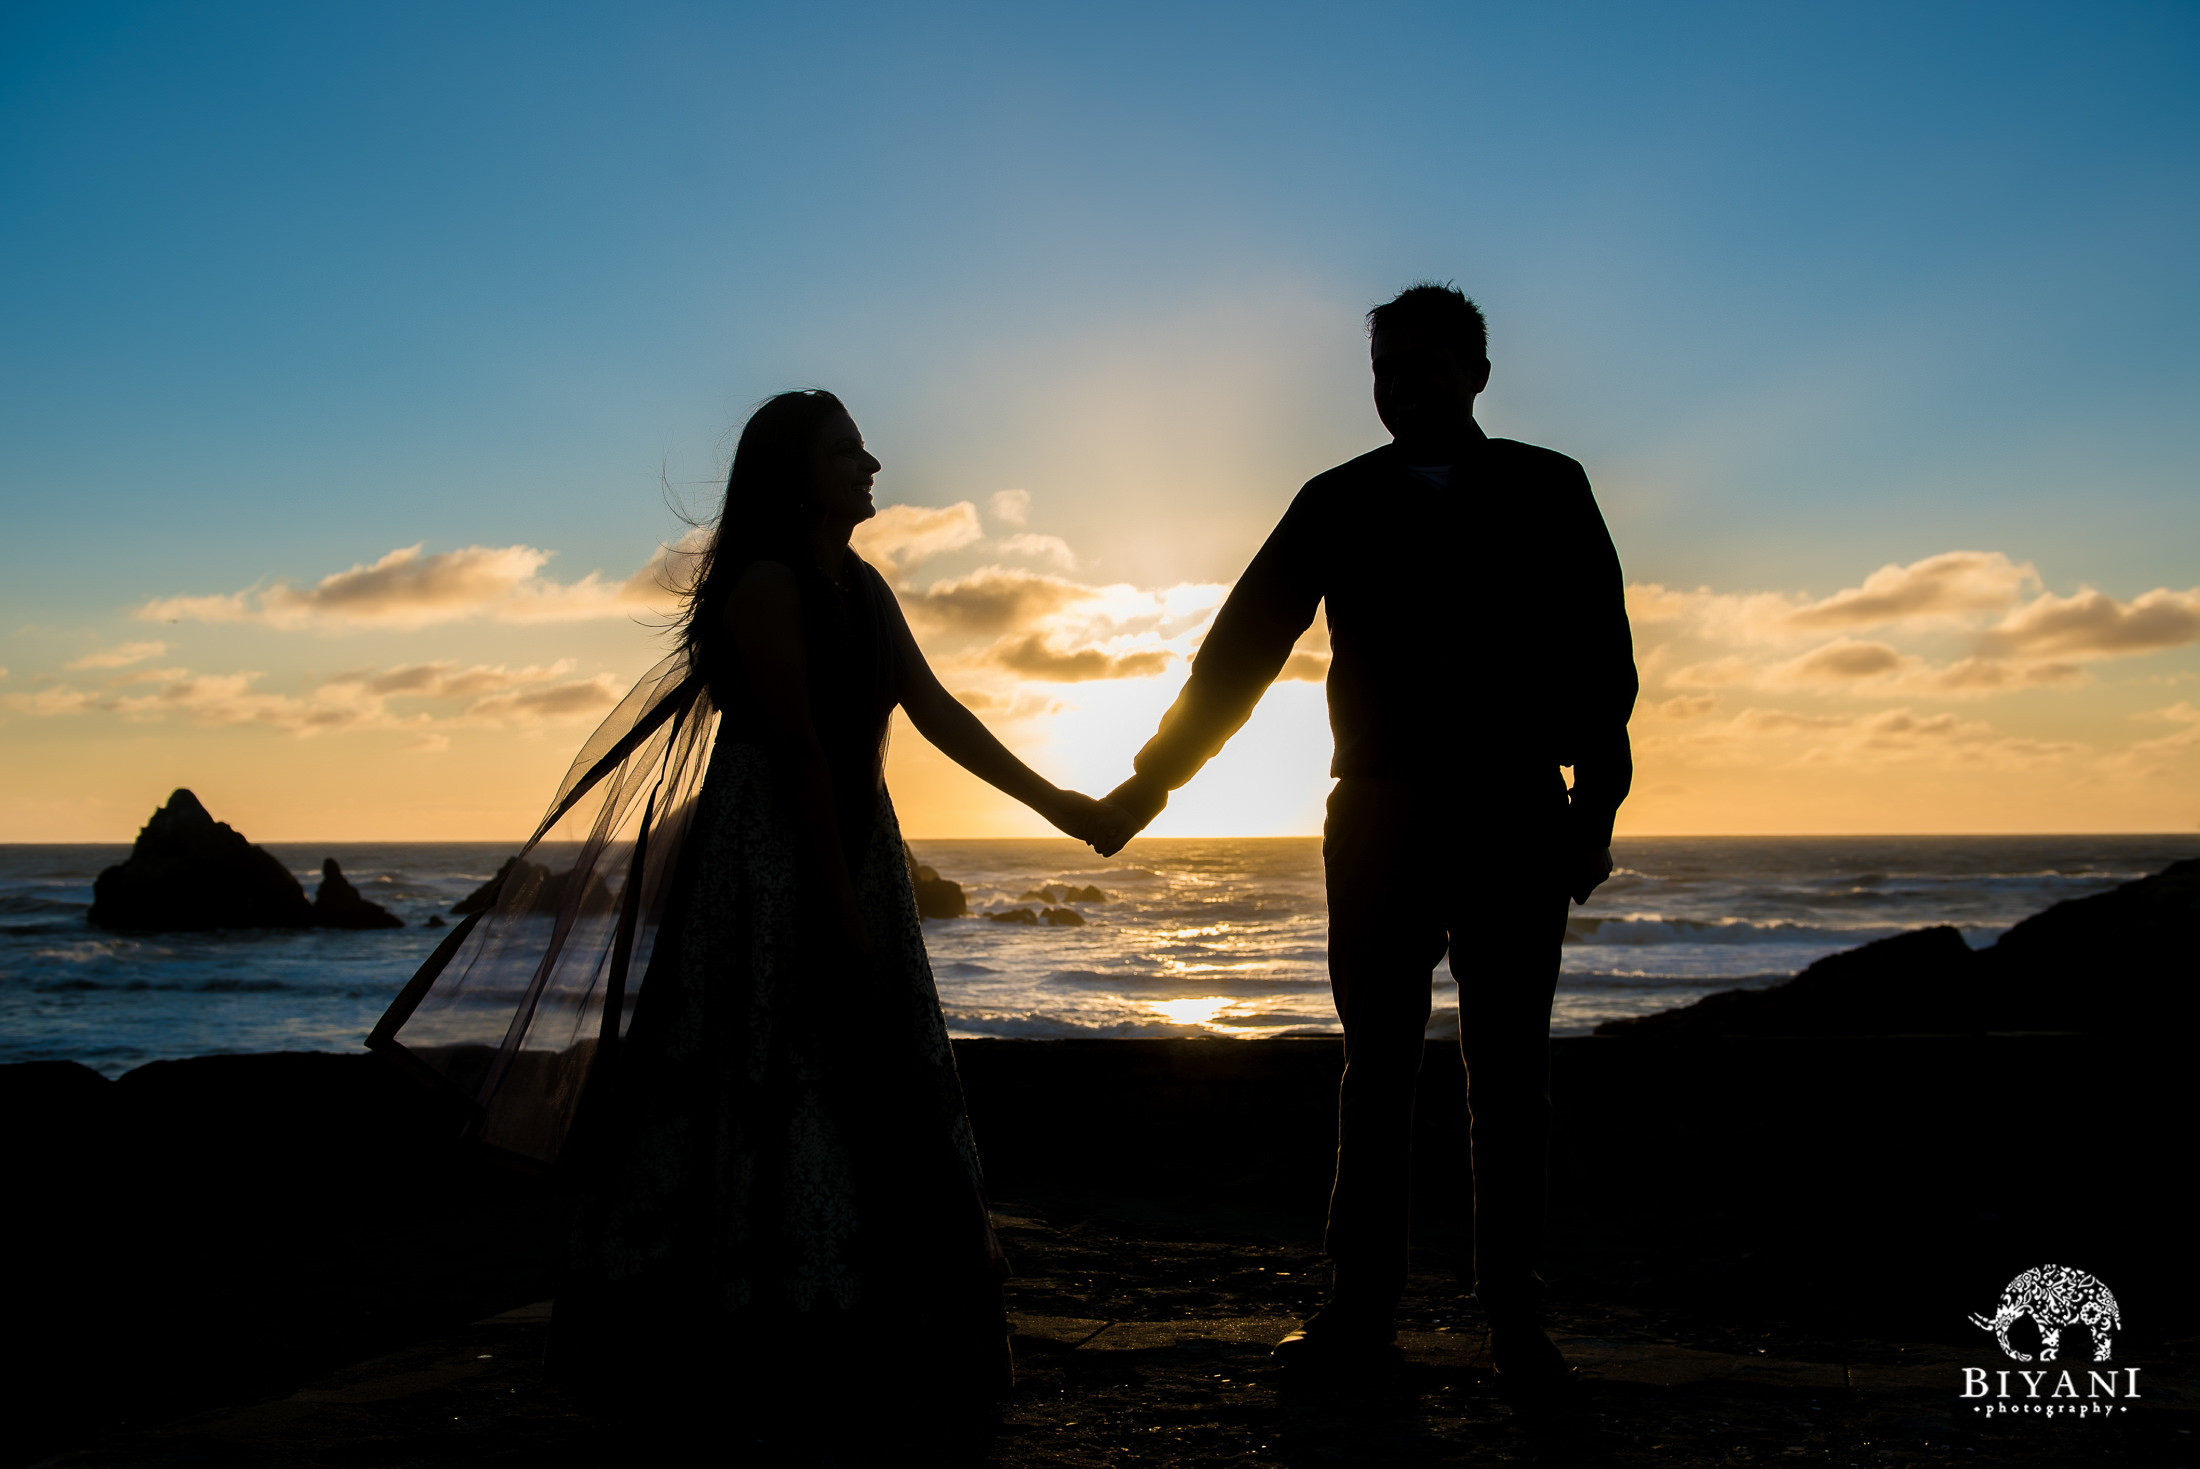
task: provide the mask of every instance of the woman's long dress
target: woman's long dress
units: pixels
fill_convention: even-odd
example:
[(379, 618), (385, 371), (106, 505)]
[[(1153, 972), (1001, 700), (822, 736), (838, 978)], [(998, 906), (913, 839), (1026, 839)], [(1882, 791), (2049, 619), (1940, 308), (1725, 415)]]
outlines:
[(829, 920), (799, 855), (796, 801), (787, 766), (727, 678), (713, 684), (727, 710), (678, 868), (674, 897), (605, 1097), (590, 1099), (578, 1131), (586, 1188), (574, 1262), (558, 1304), (552, 1353), (571, 1374), (617, 1390), (737, 1394), (785, 1409), (811, 1384), (914, 1345), (914, 1357), (894, 1370), (902, 1384), (930, 1397), (997, 1392), (1005, 1377), (1004, 1265), (985, 1212), (979, 1164), (927, 954), (895, 813), (877, 773), (892, 678), (877, 599), (892, 595), (867, 567), (843, 610), (814, 587), (805, 596), (814, 704), (832, 773), (850, 874), (876, 957), (868, 968), (834, 957)]

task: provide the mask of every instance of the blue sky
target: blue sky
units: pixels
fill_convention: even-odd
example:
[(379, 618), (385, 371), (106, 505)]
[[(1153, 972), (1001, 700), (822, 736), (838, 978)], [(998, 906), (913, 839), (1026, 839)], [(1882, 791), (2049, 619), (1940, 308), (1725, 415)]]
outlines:
[[(748, 404), (776, 388), (821, 382), (846, 396), (885, 464), (881, 500), (935, 507), (1025, 489), (1031, 530), (1059, 537), (1092, 584), (1226, 584), (1304, 478), (1381, 440), (1366, 395), (1359, 313), (1414, 277), (1454, 278), (1489, 310), (1496, 367), (1484, 424), (1584, 460), (1635, 582), (1823, 600), (1891, 565), (1969, 549), (2037, 568), (2027, 596), (2181, 591), (2197, 578), (2196, 12), (2189, 5), (1987, 6), (325, 6), (13, 4), (0, 17), (0, 690), (27, 699), (93, 650), (147, 638), (146, 601), (316, 580), (403, 548), (541, 547), (551, 576), (624, 578), (679, 529), (663, 481), (701, 510)], [(439, 659), (630, 678), (649, 657), (630, 621), (508, 625), (489, 618), (407, 630), (169, 624), (160, 661), (301, 693), (335, 670)], [(307, 739), (266, 719), (161, 720), (81, 703), (66, 714), (0, 711), (0, 738), (48, 783), (105, 741), (143, 786), (182, 749), (225, 769), (359, 759), (432, 805), (477, 778), (497, 729), (466, 730), (431, 777), (395, 758), (395, 728)], [(2019, 693), (1995, 729), (2114, 753), (2102, 724), (2176, 706), (2192, 646), (2170, 643)], [(117, 780), (98, 810), (0, 790), (0, 839), (135, 825), (141, 791)], [(245, 782), (236, 798), (333, 836), (364, 830), (345, 807), (309, 816)], [(549, 731), (501, 810), (522, 810), (570, 732)], [(916, 578), (969, 573), (1009, 527)], [(2093, 824), (2147, 824), (2122, 805)]]

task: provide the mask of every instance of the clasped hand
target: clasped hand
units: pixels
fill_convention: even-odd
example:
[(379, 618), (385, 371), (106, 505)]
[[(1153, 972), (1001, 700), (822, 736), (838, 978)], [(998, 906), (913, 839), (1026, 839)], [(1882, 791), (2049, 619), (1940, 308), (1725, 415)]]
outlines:
[(1138, 826), (1130, 815), (1114, 804), (1072, 791), (1063, 791), (1054, 809), (1045, 813), (1056, 828), (1093, 847), (1101, 856), (1113, 856), (1137, 833)]

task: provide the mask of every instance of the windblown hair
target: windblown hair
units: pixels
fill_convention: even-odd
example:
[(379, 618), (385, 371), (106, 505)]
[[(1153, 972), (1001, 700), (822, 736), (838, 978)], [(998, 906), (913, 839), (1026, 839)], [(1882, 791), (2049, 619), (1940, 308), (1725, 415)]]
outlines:
[(1487, 359), (1487, 325), (1480, 308), (1453, 285), (1424, 281), (1411, 285), (1388, 302), (1372, 308), (1366, 316), (1370, 337), (1382, 330), (1405, 329), (1427, 331), (1452, 349), (1463, 367)]
[(700, 663), (705, 644), (715, 635), (730, 591), (744, 569), (758, 559), (780, 560), (799, 571), (807, 566), (805, 483), (818, 432), (827, 418), (846, 409), (834, 393), (815, 389), (780, 393), (760, 403), (746, 423), (737, 444), (715, 530), (691, 566), (680, 623), (680, 646)]

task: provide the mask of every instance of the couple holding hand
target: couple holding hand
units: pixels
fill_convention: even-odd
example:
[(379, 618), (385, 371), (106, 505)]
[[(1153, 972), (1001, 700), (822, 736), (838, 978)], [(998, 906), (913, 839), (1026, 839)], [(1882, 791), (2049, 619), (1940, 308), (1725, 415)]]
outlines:
[(1539, 1391), (1567, 1370), (1541, 1326), (1538, 1275), (1548, 1135), (1548, 1024), (1567, 913), (1609, 873), (1611, 823), (1632, 779), (1627, 723), (1637, 689), (1618, 561), (1580, 465), (1554, 452), (1483, 435), (1473, 411), (1489, 373), (1482, 313), (1454, 288), (1419, 284), (1368, 314), (1375, 406), (1393, 441), (1313, 479), (1299, 493), (1218, 614), (1185, 686), (1124, 782), (1103, 801), (1055, 788), (1010, 752), (933, 676), (884, 580), (848, 547), (879, 468), (843, 404), (826, 392), (783, 393), (758, 409), (741, 434), (716, 532), (693, 581), (680, 636), (721, 717), (667, 909), (588, 1150), (576, 1260), (558, 1306), (554, 1354), (636, 1394), (829, 1422), (832, 1382), (887, 1350), (907, 1432), (930, 1418), (942, 1443), (982, 1420), (1010, 1381), (999, 1252), (881, 766), (893, 708), (946, 755), (1107, 856), (1119, 851), (1241, 726), (1323, 603), (1333, 652), (1327, 691), (1336, 745), (1324, 838), (1334, 998), (1344, 1031), (1337, 1169), (1324, 1242), (1335, 1268), (1327, 1304), (1275, 1349), (1299, 1370), (1359, 1368), (1395, 1355), (1393, 1316), (1406, 1276), (1410, 1125), (1436, 964), (1451, 950), (1471, 1113), (1475, 1278), (1501, 1380)]

